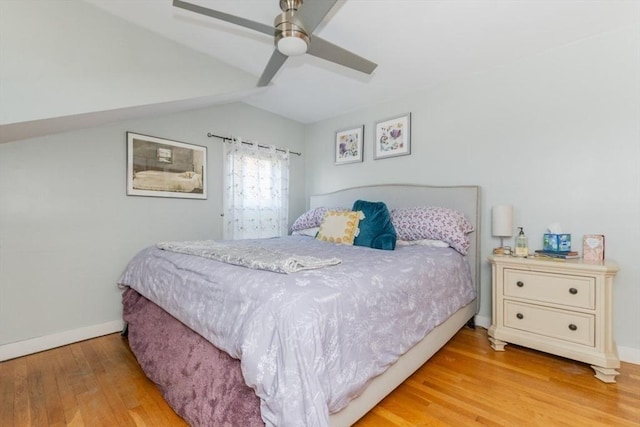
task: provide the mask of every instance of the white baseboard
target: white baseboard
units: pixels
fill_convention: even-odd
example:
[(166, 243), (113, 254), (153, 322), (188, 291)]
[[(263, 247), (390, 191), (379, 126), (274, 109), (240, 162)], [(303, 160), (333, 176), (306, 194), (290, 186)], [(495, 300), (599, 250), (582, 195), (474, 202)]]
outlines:
[[(621, 361), (628, 363), (636, 364), (640, 364), (640, 349), (635, 348), (618, 346), (618, 354)], [(476, 315), (475, 318), (476, 325), (480, 326), (486, 329), (490, 327), (491, 323), (491, 319), (487, 317)]]
[(485, 317), (484, 316), (476, 315), (475, 318), (475, 322), (477, 326), (480, 326), (486, 329), (488, 329), (491, 325), (491, 318)]
[(70, 344), (76, 342), (97, 337), (116, 332), (121, 331), (123, 327), (123, 320), (117, 320), (96, 325), (76, 329), (8, 344), (0, 345), (0, 361), (3, 361)]
[[(121, 331), (124, 323), (120, 320), (104, 323), (31, 339), (3, 345), (0, 346), (0, 361), (3, 361), (43, 351), (81, 341), (120, 331)], [(618, 346), (618, 352), (621, 361), (634, 364), (640, 364), (640, 349)], [(475, 318), (476, 325), (488, 329), (491, 324), (491, 319), (487, 317), (476, 315)]]
[(620, 360), (624, 362), (640, 365), (640, 349), (635, 348), (618, 346), (618, 351)]

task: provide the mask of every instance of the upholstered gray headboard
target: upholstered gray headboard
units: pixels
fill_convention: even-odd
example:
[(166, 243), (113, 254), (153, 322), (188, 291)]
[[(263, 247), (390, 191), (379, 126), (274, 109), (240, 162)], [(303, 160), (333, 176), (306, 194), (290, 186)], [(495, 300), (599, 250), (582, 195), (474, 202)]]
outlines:
[[(423, 206), (444, 207), (456, 210), (464, 213), (472, 223), (475, 231), (470, 234), (471, 246), (467, 255), (477, 291), (479, 296), (480, 288), (480, 187), (468, 185), (462, 186), (433, 186), (391, 184), (387, 185), (376, 185), (350, 188), (330, 193), (310, 196), (310, 208), (323, 207), (351, 207), (355, 200), (381, 201), (385, 202), (390, 210), (394, 208), (403, 208)], [(479, 306), (479, 297), (477, 300), (476, 313)]]

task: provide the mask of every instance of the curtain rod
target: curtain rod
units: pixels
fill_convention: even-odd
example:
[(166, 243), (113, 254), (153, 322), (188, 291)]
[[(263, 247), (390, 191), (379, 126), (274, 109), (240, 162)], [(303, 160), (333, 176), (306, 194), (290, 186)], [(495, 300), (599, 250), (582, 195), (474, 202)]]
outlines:
[[(224, 141), (233, 141), (234, 139), (235, 138), (221, 136), (210, 133), (207, 133), (207, 137), (213, 137), (221, 139)], [(300, 156), (302, 155), (302, 153), (293, 151), (289, 151), (290, 154), (294, 154)], [(287, 152), (287, 150), (280, 148), (276, 148), (276, 151), (285, 152)], [(271, 148), (268, 146), (258, 144), (258, 147), (263, 148)], [(241, 143), (246, 144), (252, 145), (252, 143), (247, 141), (240, 141)]]

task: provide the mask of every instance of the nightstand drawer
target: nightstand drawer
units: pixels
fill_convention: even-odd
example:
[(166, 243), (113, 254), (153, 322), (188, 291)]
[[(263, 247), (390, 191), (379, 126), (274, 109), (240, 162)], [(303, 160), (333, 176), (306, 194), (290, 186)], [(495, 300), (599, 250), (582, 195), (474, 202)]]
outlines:
[(548, 273), (510, 269), (504, 269), (504, 295), (514, 297), (536, 301), (545, 302), (572, 307), (591, 309), (595, 309), (595, 278), (587, 276), (559, 275)]
[(595, 346), (595, 316), (587, 314), (565, 311), (509, 301), (504, 302), (504, 326), (562, 340), (589, 346)]

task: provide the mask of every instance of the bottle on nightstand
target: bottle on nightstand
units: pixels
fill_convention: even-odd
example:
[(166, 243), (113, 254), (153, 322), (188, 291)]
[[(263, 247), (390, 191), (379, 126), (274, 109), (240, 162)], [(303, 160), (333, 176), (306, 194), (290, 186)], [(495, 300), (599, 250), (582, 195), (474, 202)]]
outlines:
[(528, 240), (526, 235), (524, 234), (523, 227), (518, 227), (520, 231), (515, 240), (515, 255), (519, 257), (528, 257)]

